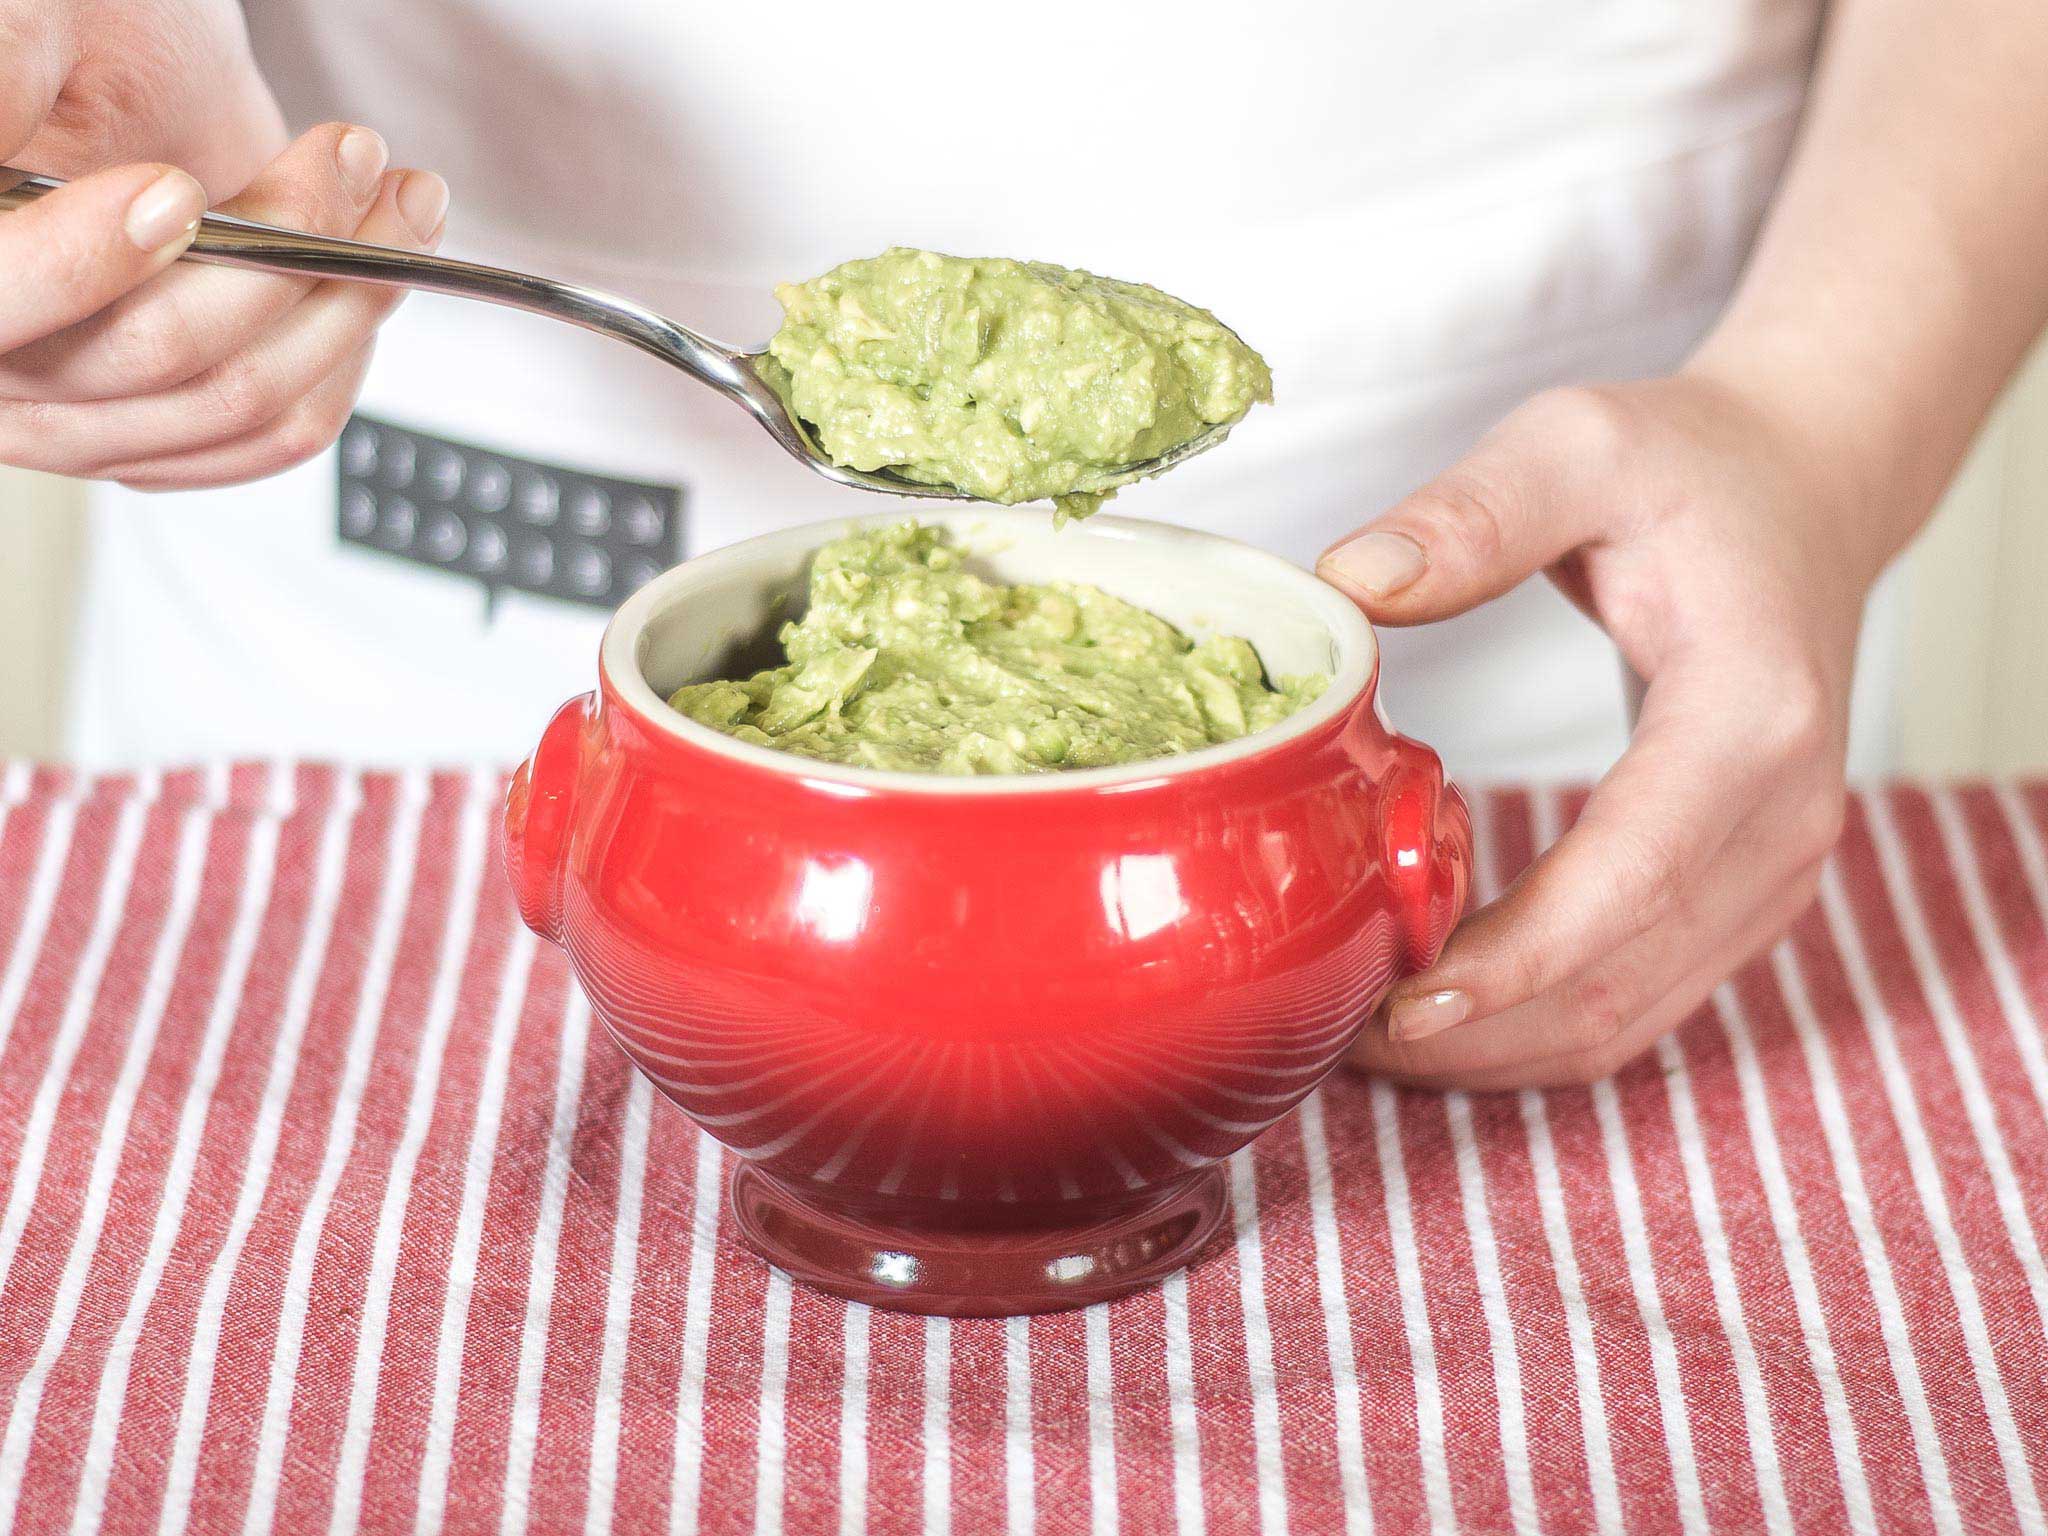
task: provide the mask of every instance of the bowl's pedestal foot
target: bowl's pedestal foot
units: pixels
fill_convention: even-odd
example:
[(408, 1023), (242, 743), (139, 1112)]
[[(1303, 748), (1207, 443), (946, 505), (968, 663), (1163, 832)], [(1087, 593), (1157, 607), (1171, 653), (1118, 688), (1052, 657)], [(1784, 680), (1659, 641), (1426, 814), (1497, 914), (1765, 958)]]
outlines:
[(1055, 1311), (1090, 1305), (1151, 1285), (1190, 1262), (1219, 1231), (1228, 1201), (1224, 1168), (1206, 1168), (1156, 1199), (1107, 1218), (1059, 1226), (957, 1231), (886, 1223), (820, 1206), (747, 1163), (739, 1163), (732, 1178), (731, 1201), (740, 1234), (752, 1249), (800, 1282), (845, 1298), (896, 1311), (951, 1316), (1006, 1316)]

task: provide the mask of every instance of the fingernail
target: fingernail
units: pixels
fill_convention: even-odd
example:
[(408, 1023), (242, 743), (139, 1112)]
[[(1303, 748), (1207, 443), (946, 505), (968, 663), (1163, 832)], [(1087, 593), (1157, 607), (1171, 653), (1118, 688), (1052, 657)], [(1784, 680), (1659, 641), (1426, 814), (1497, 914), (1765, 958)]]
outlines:
[(345, 183), (357, 201), (366, 201), (375, 193), (381, 176), (389, 161), (389, 150), (383, 138), (372, 129), (356, 126), (348, 129), (337, 143), (336, 156)]
[(430, 172), (414, 171), (406, 175), (398, 190), (397, 199), (399, 211), (417, 238), (423, 241), (431, 239), (441, 228), (449, 203), (449, 190), (442, 178)]
[(1401, 999), (1389, 1007), (1388, 1031), (1391, 1038), (1398, 1040), (1415, 1040), (1425, 1038), (1464, 1023), (1472, 1013), (1473, 1003), (1470, 995), (1458, 989), (1444, 989)]
[(124, 220), (125, 233), (135, 246), (147, 252), (159, 252), (181, 242), (192, 234), (205, 210), (205, 192), (189, 174), (173, 169), (158, 177), (130, 202)]
[(1329, 575), (1373, 600), (1390, 596), (1411, 585), (1423, 575), (1428, 565), (1426, 553), (1416, 541), (1402, 534), (1374, 530), (1360, 535), (1325, 555), (1319, 565)]

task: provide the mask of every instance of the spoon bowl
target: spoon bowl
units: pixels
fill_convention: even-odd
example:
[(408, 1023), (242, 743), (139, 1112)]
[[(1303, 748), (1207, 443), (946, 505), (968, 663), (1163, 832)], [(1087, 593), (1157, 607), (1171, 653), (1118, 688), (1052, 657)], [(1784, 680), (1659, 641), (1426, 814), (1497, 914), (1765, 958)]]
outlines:
[[(630, 299), (595, 288), (488, 265), (278, 227), (225, 214), (208, 213), (180, 259), (317, 278), (403, 287), (491, 303), (549, 317), (625, 342), (705, 384), (746, 410), (782, 449), (817, 474), (845, 487), (895, 496), (947, 500), (977, 500), (957, 488), (920, 482), (887, 470), (866, 471), (834, 463), (775, 382), (766, 351), (744, 351), (715, 340)], [(1153, 459), (1107, 471), (1073, 488), (1079, 493), (1103, 492), (1164, 471), (1222, 441), (1230, 427), (1223, 423)], [(0, 210), (19, 208), (66, 185), (61, 179), (0, 165)]]

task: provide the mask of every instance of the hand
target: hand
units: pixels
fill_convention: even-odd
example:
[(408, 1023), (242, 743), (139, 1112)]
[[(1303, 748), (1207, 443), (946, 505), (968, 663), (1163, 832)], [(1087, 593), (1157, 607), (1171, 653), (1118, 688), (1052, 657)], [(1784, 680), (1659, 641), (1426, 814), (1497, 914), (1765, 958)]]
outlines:
[(1437, 621), (1500, 595), (1539, 569), (1609, 634), (1647, 689), (1629, 749), (1595, 790), (1580, 820), (1499, 899), (1461, 924), (1430, 971), (1402, 982), (1353, 1050), (1351, 1062), (1378, 1074), (1427, 1085), (1487, 1089), (1591, 1081), (1609, 1074), (1689, 1016), (1716, 984), (1783, 932), (1812, 899), (1821, 863), (1840, 833), (1849, 682), (1862, 601), (1882, 559), (1860, 550), (1854, 493), (1833, 484), (1810, 454), (1734, 391), (1703, 377), (1686, 375), (1642, 384), (1548, 392), (1526, 403), (1448, 473), (1324, 556), (1319, 569), (1380, 625)]
[(374, 131), (336, 123), (314, 129), (289, 147), (277, 108), (249, 55), (239, 7), (227, 0), (0, 0), (0, 162), (71, 178), (74, 184), (0, 220), (0, 464), (165, 489), (225, 484), (272, 474), (321, 451), (344, 425), (368, 361), (376, 328), (398, 303), (399, 291), (301, 280), (186, 264), (175, 266), (209, 200), (251, 219), (424, 250), (439, 238), (448, 193), (437, 176), (387, 169), (388, 150)]

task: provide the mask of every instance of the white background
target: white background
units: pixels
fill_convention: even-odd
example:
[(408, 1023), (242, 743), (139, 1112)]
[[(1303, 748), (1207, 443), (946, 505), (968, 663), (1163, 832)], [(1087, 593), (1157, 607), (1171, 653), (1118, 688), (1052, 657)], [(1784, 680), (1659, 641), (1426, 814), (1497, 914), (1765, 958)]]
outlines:
[[(1906, 558), (1910, 615), (1894, 769), (1906, 773), (1954, 774), (2048, 769), (2048, 579), (2048, 347), (2042, 348), (1980, 438), (1934, 524)], [(0, 468), (0, 755), (53, 756), (57, 751), (83, 532), (80, 486)]]

